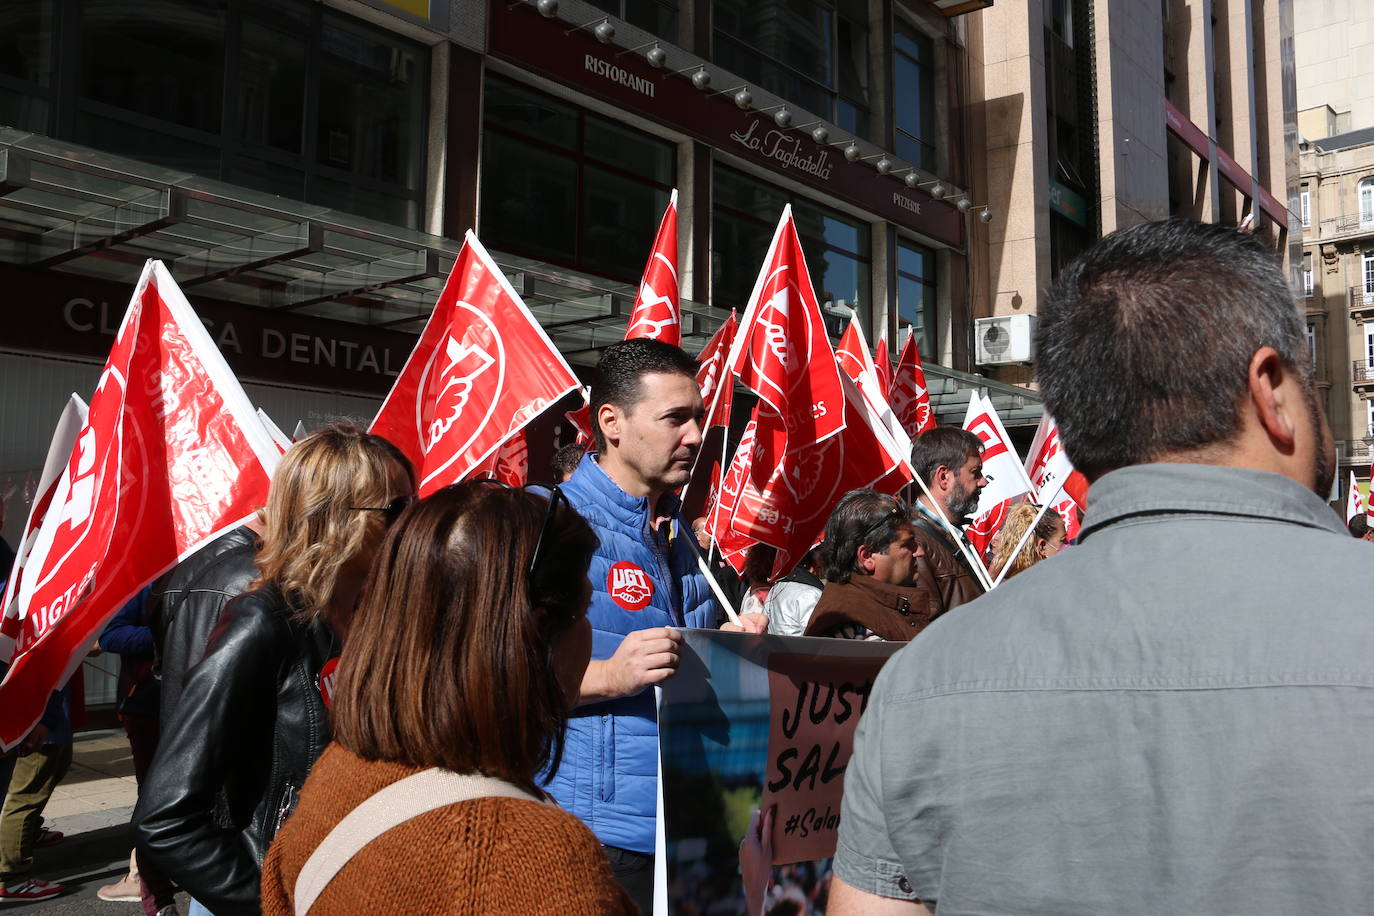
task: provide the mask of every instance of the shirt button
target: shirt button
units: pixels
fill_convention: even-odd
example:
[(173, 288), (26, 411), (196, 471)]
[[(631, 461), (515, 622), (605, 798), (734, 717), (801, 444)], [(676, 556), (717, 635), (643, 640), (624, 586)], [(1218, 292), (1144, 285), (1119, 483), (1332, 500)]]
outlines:
[(899, 889), (905, 894), (914, 894), (913, 887), (904, 875), (899, 877), (898, 884)]

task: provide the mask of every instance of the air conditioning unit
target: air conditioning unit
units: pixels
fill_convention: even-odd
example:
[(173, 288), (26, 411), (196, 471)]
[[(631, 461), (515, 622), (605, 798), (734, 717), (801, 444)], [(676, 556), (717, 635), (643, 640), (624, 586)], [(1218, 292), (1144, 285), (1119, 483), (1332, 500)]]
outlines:
[(1024, 314), (975, 319), (975, 354), (977, 364), (982, 366), (1030, 363), (1034, 356), (1034, 339), (1035, 315)]

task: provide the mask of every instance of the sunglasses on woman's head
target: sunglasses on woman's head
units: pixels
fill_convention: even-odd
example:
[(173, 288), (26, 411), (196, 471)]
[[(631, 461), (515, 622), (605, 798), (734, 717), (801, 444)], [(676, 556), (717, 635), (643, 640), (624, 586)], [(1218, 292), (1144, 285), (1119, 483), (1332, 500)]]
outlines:
[(413, 493), (394, 498), (384, 506), (376, 507), (369, 507), (349, 506), (349, 510), (360, 511), (370, 511), (381, 512), (388, 526), (394, 524), (406, 507), (415, 502), (417, 498)]

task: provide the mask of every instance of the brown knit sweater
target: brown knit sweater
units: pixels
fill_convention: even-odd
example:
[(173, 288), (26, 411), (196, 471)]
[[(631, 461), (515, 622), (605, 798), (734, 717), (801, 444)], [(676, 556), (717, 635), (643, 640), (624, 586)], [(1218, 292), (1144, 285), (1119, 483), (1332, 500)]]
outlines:
[[(311, 910), (312, 916), (356, 916), (360, 914), (633, 914), (638, 911), (613, 878), (606, 857), (593, 834), (577, 818), (557, 808), (521, 799), (481, 798), (441, 808), (416, 817), (383, 834), (357, 854), (328, 885)], [(418, 771), (395, 763), (365, 761), (336, 744), (329, 745), (301, 790), (299, 805), (271, 845), (263, 868), (262, 907), (263, 916), (293, 916), (296, 875), (325, 836), (347, 813), (378, 790)]]

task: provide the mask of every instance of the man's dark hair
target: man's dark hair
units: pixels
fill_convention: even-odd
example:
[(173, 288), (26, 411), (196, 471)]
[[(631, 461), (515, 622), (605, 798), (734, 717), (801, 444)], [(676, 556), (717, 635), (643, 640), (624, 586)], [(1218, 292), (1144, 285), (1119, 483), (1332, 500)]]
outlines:
[(1364, 538), (1369, 529), (1366, 514), (1360, 513), (1350, 520), (1347, 526), (1349, 533), (1356, 538)]
[(936, 470), (943, 465), (957, 473), (969, 459), (978, 457), (984, 449), (981, 440), (972, 432), (956, 427), (934, 427), (921, 434), (912, 443), (912, 465), (917, 474), (929, 484)]
[(556, 451), (551, 460), (551, 469), (554, 483), (560, 483), (570, 478), (588, 448), (585, 443), (574, 442), (561, 447)]
[(870, 489), (859, 489), (848, 492), (839, 500), (827, 522), (824, 538), (824, 578), (831, 582), (848, 583), (853, 572), (859, 571), (857, 554), (860, 547), (867, 547), (875, 553), (885, 554), (903, 526), (910, 526), (910, 513), (908, 507), (896, 498)]
[(1258, 348), (1272, 346), (1285, 367), (1307, 383), (1312, 375), (1304, 324), (1276, 255), (1254, 238), (1230, 227), (1180, 220), (1145, 223), (1110, 234), (1087, 251), (1066, 270), (1040, 307), (1037, 331), (1038, 382), (1073, 464), (1091, 480), (1117, 468), (1158, 460), (1159, 456), (1231, 442), (1239, 430), (1250, 362)]
[(605, 451), (605, 440), (599, 424), (598, 415), (602, 405), (609, 404), (630, 412), (641, 396), (640, 378), (649, 373), (682, 374), (694, 379), (698, 364), (680, 348), (657, 340), (638, 338), (614, 344), (606, 348), (597, 366), (590, 396), (590, 412), (597, 451)]

